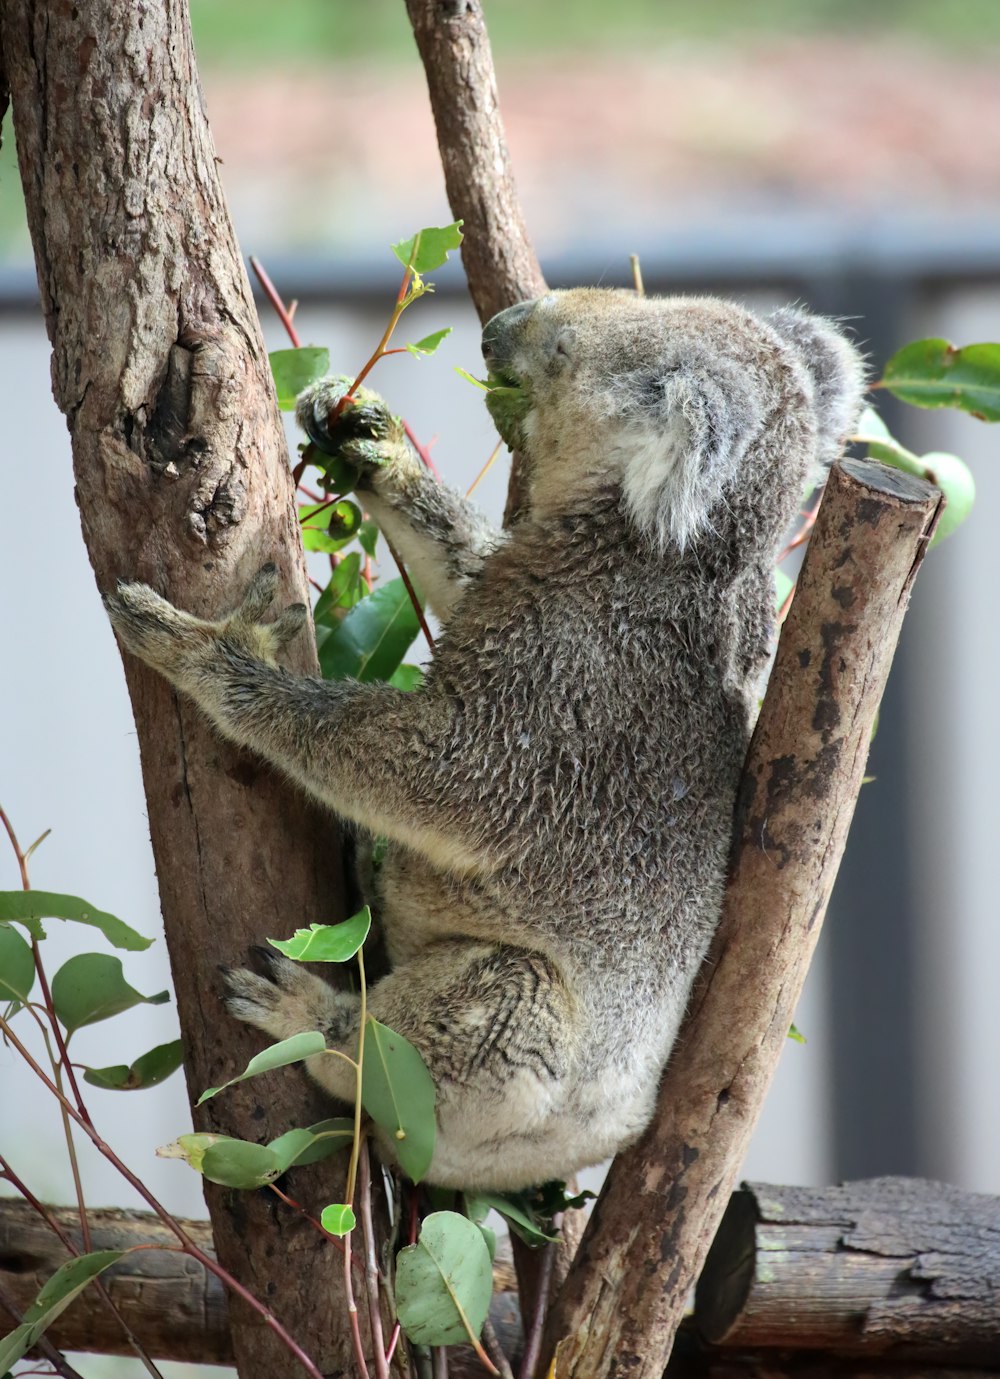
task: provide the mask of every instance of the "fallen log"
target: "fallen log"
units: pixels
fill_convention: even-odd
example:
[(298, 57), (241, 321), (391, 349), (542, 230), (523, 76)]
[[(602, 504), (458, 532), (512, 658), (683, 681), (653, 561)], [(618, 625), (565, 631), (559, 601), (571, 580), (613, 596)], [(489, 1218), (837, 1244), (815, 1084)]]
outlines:
[(900, 1178), (880, 1178), (821, 1189), (746, 1184), (732, 1196), (705, 1265), (696, 1293), (695, 1323), (703, 1338), (731, 1349), (822, 1350), (825, 1355), (884, 1357), (889, 1360), (1000, 1365), (1000, 1200), (934, 1182)]

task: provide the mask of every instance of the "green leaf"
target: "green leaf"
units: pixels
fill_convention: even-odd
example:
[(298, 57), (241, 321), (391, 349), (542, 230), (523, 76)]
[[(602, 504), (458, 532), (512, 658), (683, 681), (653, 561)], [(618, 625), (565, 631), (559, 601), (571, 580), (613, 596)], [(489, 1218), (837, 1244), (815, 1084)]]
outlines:
[(368, 682), (388, 679), (400, 664), (419, 631), (419, 623), (402, 579), (395, 579), (379, 587), (355, 606), (325, 640), (318, 653), (322, 675), (328, 679), (352, 678)]
[(452, 331), (451, 326), (430, 334), (414, 344), (406, 344), (405, 349), (416, 357), (432, 355), (438, 348), (442, 342)]
[(424, 678), (424, 673), (421, 667), (407, 664), (400, 664), (390, 677), (388, 683), (394, 687), (408, 692), (417, 689), (422, 685)]
[(490, 392), (492, 386), (489, 382), (477, 378), (466, 370), (458, 366), (455, 366), (455, 372), (472, 385), (484, 392)]
[(353, 1143), (355, 1125), (352, 1118), (334, 1118), (319, 1122), (307, 1128), (292, 1129), (270, 1142), (268, 1147), (274, 1155), (283, 1172), (294, 1165), (304, 1166), (321, 1160), (350, 1147)]
[(356, 1224), (355, 1214), (350, 1205), (344, 1204), (332, 1204), (325, 1207), (322, 1211), (320, 1219), (321, 1224), (328, 1233), (337, 1236), (343, 1236), (349, 1234), (354, 1228)]
[(358, 540), (364, 552), (374, 559), (376, 552), (376, 548), (379, 532), (377, 525), (372, 519), (365, 519), (362, 523), (358, 533)]
[(318, 1031), (300, 1033), (273, 1044), (251, 1059), (244, 1072), (217, 1087), (210, 1088), (201, 1094), (197, 1102), (199, 1106), (225, 1089), (254, 1076), (300, 1061), (325, 1050), (326, 1042), (323, 1034)]
[(345, 962), (354, 956), (365, 942), (371, 925), (370, 907), (366, 907), (347, 920), (335, 925), (311, 924), (308, 928), (297, 930), (289, 940), (283, 941), (268, 938), (268, 943), (287, 957), (296, 961), (321, 962)]
[(163, 991), (151, 996), (144, 996), (125, 982), (121, 960), (104, 954), (87, 953), (71, 957), (52, 978), (51, 991), (55, 1011), (68, 1033), (110, 1017), (141, 1004), (160, 1004), (170, 1001), (169, 992)]
[(479, 1227), (456, 1212), (434, 1212), (424, 1219), (417, 1243), (398, 1252), (396, 1264), (396, 1302), (399, 1321), (412, 1343), (427, 1345), (450, 1345), (479, 1336), (489, 1308), (492, 1291), (492, 1271), (489, 1250)]
[(444, 264), (450, 251), (459, 248), (462, 240), (461, 226), (464, 222), (460, 220), (444, 227), (428, 227), (418, 231), (416, 235), (391, 246), (393, 252), (399, 261), (418, 275), (434, 270)]
[(926, 478), (944, 493), (947, 501), (930, 544), (931, 549), (954, 532), (968, 516), (974, 504), (976, 491), (973, 476), (967, 465), (955, 455), (944, 452), (928, 452), (921, 457)]
[(44, 931), (39, 920), (43, 918), (55, 918), (77, 922), (99, 929), (113, 946), (126, 950), (141, 951), (149, 947), (154, 940), (144, 938), (113, 915), (101, 911), (76, 896), (33, 890), (0, 891), (0, 921), (22, 922), (35, 939), (44, 939)]
[(34, 1346), (45, 1331), (92, 1280), (122, 1257), (125, 1250), (105, 1250), (82, 1255), (67, 1261), (47, 1281), (32, 1304), (23, 1314), (23, 1322), (0, 1341), (0, 1374), (4, 1374)]
[(115, 1065), (98, 1069), (87, 1067), (84, 1072), (84, 1080), (92, 1085), (108, 1090), (123, 1090), (128, 1091), (149, 1088), (162, 1082), (182, 1065), (183, 1053), (181, 1040), (176, 1040), (155, 1047), (139, 1058), (131, 1065)]
[(311, 384), (330, 372), (329, 350), (317, 347), (302, 347), (275, 351), (269, 354), (269, 360), (281, 410), (290, 411), (294, 410), (298, 394)]
[(792, 1023), (789, 1028), (787, 1037), (800, 1045), (805, 1045), (807, 1041), (805, 1036), (799, 1031), (796, 1025)]
[(239, 1140), (220, 1137), (218, 1141), (205, 1149), (201, 1161), (201, 1174), (210, 1181), (231, 1188), (248, 1190), (266, 1186), (280, 1177), (283, 1170), (276, 1157), (269, 1147)]
[(355, 551), (345, 555), (333, 571), (326, 587), (318, 599), (314, 609), (314, 621), (331, 628), (337, 628), (342, 620), (332, 611), (337, 608), (349, 608), (355, 605), (365, 593), (365, 585), (360, 573), (361, 554)]
[(375, 1123), (393, 1139), (395, 1152), (404, 1171), (416, 1184), (427, 1173), (432, 1159), (436, 1134), (434, 1083), (418, 1051), (402, 1036), (369, 1016), (366, 1022), (362, 1074), (362, 1104)]
[(343, 499), (331, 504), (313, 504), (300, 507), (299, 514), (303, 544), (305, 550), (326, 553), (336, 553), (358, 533), (362, 519), (361, 509), (350, 500)]
[(343, 495), (353, 490), (358, 478), (358, 469), (341, 457), (326, 454), (313, 445), (311, 449), (310, 461), (320, 469), (323, 476), (321, 486), (328, 493), (334, 495)]
[(914, 342), (897, 352), (887, 363), (881, 384), (902, 400), (924, 408), (952, 407), (966, 412), (984, 421), (1000, 421), (1000, 343), (984, 343), (958, 348), (945, 339), (933, 338)]
[(32, 949), (19, 933), (8, 925), (4, 924), (0, 926), (0, 1001), (12, 1000), (27, 1001), (35, 979), (35, 967)]
[(937, 486), (945, 495), (946, 503), (930, 546), (935, 546), (948, 536), (969, 516), (975, 499), (975, 483), (969, 467), (957, 456), (944, 452), (930, 452), (920, 457), (901, 445), (889, 432), (881, 419), (870, 406), (863, 411), (853, 440), (867, 445), (869, 457), (923, 478)]
[(559, 1235), (546, 1233), (541, 1227), (524, 1200), (518, 1200), (522, 1194), (513, 1195), (484, 1192), (477, 1192), (473, 1194), (465, 1193), (466, 1214), (478, 1223), (487, 1215), (489, 1210), (495, 1210), (507, 1220), (513, 1232), (528, 1245), (540, 1246), (557, 1239)]

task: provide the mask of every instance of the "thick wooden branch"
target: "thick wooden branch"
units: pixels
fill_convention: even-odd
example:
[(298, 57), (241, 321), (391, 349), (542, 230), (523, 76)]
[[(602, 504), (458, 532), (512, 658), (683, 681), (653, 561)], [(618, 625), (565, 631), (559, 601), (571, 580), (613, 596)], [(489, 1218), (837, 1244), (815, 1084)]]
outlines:
[[(193, 56), (185, 0), (138, 5), (96, 0), (53, 6), (33, 0), (0, 0), (0, 46), (5, 54), (25, 197), (52, 356), (53, 391), (71, 432), (76, 490), (88, 552), (102, 591), (124, 576), (146, 580), (183, 607), (205, 615), (232, 606), (260, 564), (275, 559), (283, 575), (282, 603), (308, 598), (287, 454), (259, 326), (218, 177)], [(259, 1048), (259, 1035), (227, 1019), (218, 996), (216, 964), (238, 962), (263, 935), (341, 913), (340, 865), (334, 826), (260, 764), (220, 742), (203, 719), (152, 672), (129, 660), (126, 670), (138, 735), (153, 846), (192, 1094), (229, 1077)], [(210, 1185), (207, 1192), (220, 1261), (269, 1306), (324, 1371), (341, 1372), (352, 1364), (337, 1265), (315, 1233), (263, 1194), (236, 1197)], [(196, 1111), (198, 1127), (262, 1141), (328, 1114), (328, 1103), (295, 1072), (246, 1085)], [(243, 1376), (297, 1374), (296, 1364), (258, 1317), (235, 1306), (236, 1357)], [(314, 1208), (341, 1197), (343, 1180), (333, 1162), (310, 1170), (300, 1189)], [(295, 670), (314, 670), (315, 652), (303, 636), (291, 657)]]
[(1000, 1363), (1000, 1200), (937, 1183), (897, 1178), (885, 1178), (820, 1189), (747, 1184), (733, 1195), (707, 1259), (697, 1290), (695, 1320), (705, 1339), (739, 1349), (777, 1348), (822, 1350), (827, 1355), (882, 1357), (896, 1362)]
[(509, 305), (541, 295), (547, 287), (527, 233), (517, 196), (501, 117), (491, 51), (480, 0), (406, 0), (407, 10), (426, 74), (449, 202), (454, 217), (464, 220), (463, 260), (473, 301), (482, 322)]
[[(120, 1260), (103, 1277), (119, 1312), (153, 1358), (222, 1365), (234, 1363), (229, 1329), (227, 1295), (218, 1280), (195, 1260), (170, 1250), (176, 1241), (151, 1213), (102, 1208), (89, 1214), (94, 1249), (126, 1249), (154, 1244), (165, 1250), (143, 1249)], [(0, 1294), (23, 1314), (44, 1283), (69, 1257), (65, 1247), (29, 1205), (18, 1200), (0, 1199)], [(123, 1355), (133, 1354), (120, 1326), (89, 1288), (56, 1320), (46, 1334), (60, 1350)], [(520, 1321), (510, 1256), (501, 1249), (494, 1267), (495, 1296), (491, 1316), (505, 1350), (516, 1358), (520, 1341)], [(72, 1208), (49, 1208), (67, 1235), (81, 1249), (78, 1213)], [(212, 1234), (208, 1221), (183, 1221), (185, 1228), (206, 1253), (213, 1256)], [(466, 1369), (471, 1375), (484, 1373), (470, 1348)], [(0, 1335), (6, 1329), (0, 1314)], [(355, 1373), (352, 1364), (344, 1372)]]
[(559, 1379), (660, 1379), (687, 1300), (726, 1204), (789, 1028), (839, 863), (862, 778), (872, 729), (914, 579), (941, 499), (929, 485), (871, 463), (849, 461), (833, 469), (746, 763), (736, 811), (732, 868), (719, 930), (663, 1083), (654, 1122), (638, 1144), (616, 1160), (550, 1318), (541, 1374), (556, 1355)]

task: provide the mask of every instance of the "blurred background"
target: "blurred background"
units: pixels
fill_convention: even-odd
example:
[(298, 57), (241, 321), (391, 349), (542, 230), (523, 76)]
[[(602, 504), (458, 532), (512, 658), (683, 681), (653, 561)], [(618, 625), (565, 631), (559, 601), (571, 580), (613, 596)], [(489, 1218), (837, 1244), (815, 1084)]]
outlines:
[[(630, 285), (629, 253), (639, 253), (648, 291), (712, 291), (762, 306), (793, 300), (849, 320), (877, 370), (898, 345), (927, 334), (963, 343), (1000, 339), (1000, 7), (991, 0), (717, 0), (710, 5), (670, 0), (486, 0), (509, 143), (527, 222), (550, 284)], [(797, 1021), (807, 1044), (789, 1044), (744, 1170), (751, 1179), (812, 1184), (892, 1172), (938, 1177), (975, 1190), (1000, 1193), (997, 997), (1000, 919), (993, 849), (1000, 831), (996, 699), (1000, 660), (997, 606), (1000, 431), (953, 413), (919, 413), (879, 399), (885, 420), (911, 450), (952, 449), (973, 466), (980, 496), (970, 521), (929, 558), (916, 588), (840, 879)], [(450, 222), (423, 77), (400, 0), (191, 0), (203, 87), (240, 242), (299, 305), (296, 322), (305, 342), (329, 345), (335, 369), (352, 373), (367, 359), (385, 324), (400, 274), (387, 246), (422, 226)], [(99, 604), (74, 508), (68, 435), (49, 393), (48, 355), (8, 128), (0, 161), (0, 369), (6, 404), (0, 532), (4, 673), (0, 678), (0, 798), (25, 844), (49, 826), (54, 832), (31, 862), (36, 886), (80, 894), (152, 936), (160, 926), (135, 737), (118, 655)], [(451, 483), (467, 488), (496, 439), (478, 394), (452, 368), (479, 369), (478, 328), (457, 261), (432, 275), (438, 290), (407, 313), (406, 340), (451, 324), (454, 331), (434, 359), (392, 358), (379, 364), (373, 382), (409, 421)], [(180, 1076), (134, 1096), (92, 1091), (91, 1108), (105, 1136), (175, 1212), (203, 1215), (199, 1180), (184, 1164), (154, 1159), (152, 1151), (191, 1126)], [(73, 1200), (57, 1117), (8, 1049), (0, 1048), (3, 1095), (0, 1146), (47, 1201)], [(99, 1064), (130, 1060), (176, 1033), (172, 1007), (145, 1007), (78, 1035), (80, 1059)], [(93, 1205), (137, 1205), (126, 1185), (83, 1145), (84, 1182)], [(169, 984), (162, 939), (146, 954), (126, 955), (126, 977), (147, 995)], [(53, 921), (48, 961), (100, 945)], [(501, 459), (477, 493), (498, 516), (507, 476)], [(78, 1358), (87, 1379), (135, 1372), (135, 1363)], [(13, 856), (0, 846), (0, 889), (18, 885)], [(287, 344), (267, 305), (261, 308), (270, 349)], [(290, 931), (303, 916), (276, 917), (275, 932)]]

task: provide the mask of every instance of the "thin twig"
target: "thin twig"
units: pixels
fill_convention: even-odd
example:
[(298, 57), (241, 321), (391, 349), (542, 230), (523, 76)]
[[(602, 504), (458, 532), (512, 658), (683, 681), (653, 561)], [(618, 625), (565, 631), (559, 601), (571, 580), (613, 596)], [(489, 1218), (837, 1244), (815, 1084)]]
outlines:
[(385, 532), (383, 530), (382, 535), (386, 542), (387, 547), (397, 567), (414, 609), (421, 629), (432, 654), (435, 652), (435, 644), (418, 597), (401, 558)]
[(405, 433), (410, 443), (424, 464), (435, 477), (440, 481), (441, 475), (432, 458), (428, 447), (424, 445), (418, 440), (408, 422), (404, 419), (403, 424)]
[[(556, 1241), (545, 1246), (545, 1253), (539, 1274), (536, 1303), (519, 1371), (518, 1379), (532, 1379), (541, 1348), (555, 1263), (560, 1246)], [(553, 1219), (553, 1225), (562, 1224)]]
[(369, 1379), (363, 1343), (361, 1335), (357, 1307), (353, 1291), (351, 1231), (344, 1238), (345, 1247), (344, 1266), (344, 1282), (350, 1327), (355, 1356), (362, 1379)]
[(263, 1304), (216, 1260), (204, 1252), (154, 1196), (142, 1181), (124, 1163), (98, 1133), (92, 1123), (84, 1119), (48, 1076), (13, 1031), (8, 1021), (0, 1017), (0, 1030), (32, 1070), (91, 1140), (97, 1149), (118, 1171), (150, 1207), (163, 1223), (178, 1239), (188, 1253), (258, 1314), (313, 1379), (324, 1379), (317, 1367), (283, 1326)]
[(448, 1357), (447, 1348), (444, 1346), (437, 1346), (432, 1348), (432, 1371), (433, 1379), (448, 1379), (449, 1374)]
[(499, 1371), (501, 1379), (514, 1379), (510, 1362), (501, 1344), (489, 1315), (487, 1315), (482, 1327), (482, 1338), (487, 1351)]
[(466, 498), (470, 497), (492, 467), (503, 444), (503, 440), (498, 440), (485, 463), (473, 480), (466, 493)]
[(369, 1148), (366, 1136), (361, 1145), (359, 1164), (359, 1210), (365, 1249), (365, 1276), (375, 1372), (379, 1379), (389, 1379), (389, 1369), (381, 1315), (379, 1281), (372, 1207), (372, 1187)]
[(292, 316), (294, 309), (294, 302), (291, 310), (287, 308), (262, 265), (255, 256), (250, 256), (249, 262), (266, 296), (279, 317), (289, 337), (291, 343), (294, 348), (301, 348), (301, 340), (292, 322)]

